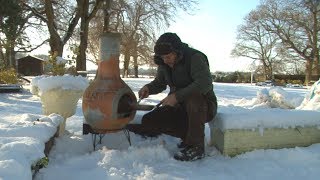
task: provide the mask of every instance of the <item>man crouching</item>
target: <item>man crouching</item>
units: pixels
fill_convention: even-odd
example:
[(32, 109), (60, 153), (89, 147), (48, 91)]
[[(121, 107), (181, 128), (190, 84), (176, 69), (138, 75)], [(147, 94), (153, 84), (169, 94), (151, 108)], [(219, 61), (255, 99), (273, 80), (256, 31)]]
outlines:
[(157, 94), (165, 90), (169, 85), (170, 89), (168, 96), (161, 101), (162, 106), (148, 113), (143, 116), (141, 124), (128, 124), (127, 129), (138, 134), (146, 136), (156, 136), (162, 134), (167, 134), (176, 137), (181, 138), (181, 143), (177, 146), (183, 150), (174, 155), (175, 160), (188, 161), (199, 159), (204, 157), (204, 133), (205, 123), (211, 121), (217, 113), (217, 99), (213, 90), (212, 79), (207, 58), (205, 54), (195, 49), (191, 48), (186, 44), (182, 42), (178, 36), (174, 33), (165, 33), (160, 36), (155, 45), (154, 50), (155, 54), (154, 61), (158, 65), (157, 74), (154, 80), (140, 89), (139, 94), (139, 98), (145, 98), (153, 94)]

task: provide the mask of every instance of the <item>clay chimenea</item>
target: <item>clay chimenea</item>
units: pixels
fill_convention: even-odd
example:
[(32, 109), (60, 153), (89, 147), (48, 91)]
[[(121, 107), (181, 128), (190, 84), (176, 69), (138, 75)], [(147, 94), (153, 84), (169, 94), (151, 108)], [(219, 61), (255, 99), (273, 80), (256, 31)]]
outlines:
[(137, 102), (135, 95), (129, 87), (120, 77), (119, 61), (120, 37), (120, 33), (103, 33), (100, 39), (100, 60), (96, 76), (94, 80), (84, 92), (83, 97), (82, 108), (85, 120), (83, 127), (83, 134), (93, 133), (94, 134), (103, 134), (116, 131), (121, 130), (134, 118), (136, 111), (133, 107)]

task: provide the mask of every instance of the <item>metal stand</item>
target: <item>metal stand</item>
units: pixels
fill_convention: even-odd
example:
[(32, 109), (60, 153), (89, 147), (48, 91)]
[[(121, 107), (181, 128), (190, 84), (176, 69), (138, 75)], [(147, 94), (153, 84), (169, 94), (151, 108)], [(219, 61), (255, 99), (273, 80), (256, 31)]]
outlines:
[[(96, 150), (96, 146), (99, 144), (102, 144), (102, 139), (106, 134), (107, 133), (112, 133), (116, 131), (110, 131), (112, 132), (107, 132), (104, 134), (97, 133), (93, 133), (91, 134), (92, 136), (93, 149), (94, 151)], [(124, 128), (125, 129), (121, 129), (126, 137), (127, 140), (129, 144), (130, 147), (131, 145), (130, 131), (128, 129)], [(98, 135), (99, 139), (97, 141), (97, 137)]]
[[(92, 136), (93, 150), (95, 151), (97, 145), (102, 143), (102, 138), (106, 135), (104, 134), (99, 134), (93, 133), (95, 134), (91, 134)], [(98, 142), (96, 142), (97, 140), (97, 136), (99, 136), (99, 138)]]
[(131, 145), (130, 131), (128, 129), (124, 128), (123, 130), (124, 134), (126, 137), (128, 141), (130, 147)]

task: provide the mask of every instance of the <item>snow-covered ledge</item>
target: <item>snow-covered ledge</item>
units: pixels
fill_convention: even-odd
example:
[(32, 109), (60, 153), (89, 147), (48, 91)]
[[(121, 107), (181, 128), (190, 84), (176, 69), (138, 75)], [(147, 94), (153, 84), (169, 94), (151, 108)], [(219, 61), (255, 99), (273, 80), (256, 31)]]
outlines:
[(38, 93), (41, 99), (43, 112), (46, 116), (50, 114), (55, 113), (59, 114), (64, 117), (64, 121), (60, 125), (59, 132), (59, 136), (63, 135), (65, 129), (66, 119), (71, 116), (75, 114), (77, 104), (78, 100), (82, 97), (84, 91), (89, 83), (88, 79), (80, 76), (63, 75), (65, 76), (54, 76), (44, 77), (38, 80), (38, 85), (39, 93)]
[(232, 156), (256, 149), (268, 149), (289, 148), (299, 146), (308, 146), (315, 143), (320, 143), (320, 112), (316, 111), (277, 109), (260, 109), (256, 110), (240, 109), (235, 109), (234, 113), (230, 114), (223, 112), (225, 108), (221, 108), (219, 113), (216, 118), (214, 124), (209, 122), (211, 137), (210, 145), (214, 145), (222, 154)]
[[(292, 107), (292, 105), (284, 95), (281, 95), (282, 90), (277, 90), (271, 89), (263, 99), (268, 101), (263, 104), (268, 104), (273, 106), (277, 105), (276, 108), (268, 108), (260, 107), (249, 109), (235, 106), (219, 107), (219, 112), (214, 121), (209, 123), (211, 136), (210, 145), (213, 145), (225, 155), (232, 156), (256, 149), (270, 149), (287, 148), (299, 146), (308, 146), (315, 143), (320, 143), (320, 81), (317, 81), (312, 87), (301, 104), (296, 109), (282, 109), (285, 108)], [(233, 113), (231, 114), (230, 107)]]
[(49, 142), (55, 135), (57, 131), (59, 124), (63, 121), (63, 117), (57, 114), (52, 114), (48, 116), (31, 114), (23, 114), (20, 120), (14, 121), (10, 124), (5, 125), (4, 123), (2, 126), (2, 130), (0, 133), (0, 164), (2, 163), (6, 164), (1, 166), (0, 171), (0, 179), (32, 179), (34, 173), (37, 173), (35, 168), (38, 161), (48, 156), (51, 147)]

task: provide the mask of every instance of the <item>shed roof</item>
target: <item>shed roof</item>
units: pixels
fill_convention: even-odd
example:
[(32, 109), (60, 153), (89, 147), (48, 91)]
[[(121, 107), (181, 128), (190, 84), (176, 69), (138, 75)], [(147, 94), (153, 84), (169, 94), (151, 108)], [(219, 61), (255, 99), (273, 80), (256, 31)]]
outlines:
[(45, 60), (31, 55), (30, 55), (17, 59), (19, 60), (23, 60), (32, 58), (33, 59), (41, 61), (47, 61)]

